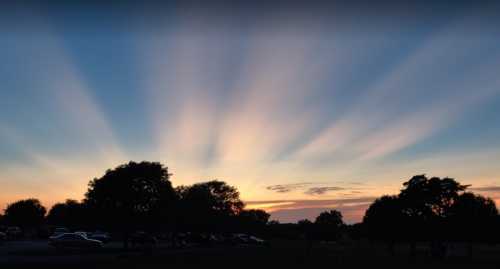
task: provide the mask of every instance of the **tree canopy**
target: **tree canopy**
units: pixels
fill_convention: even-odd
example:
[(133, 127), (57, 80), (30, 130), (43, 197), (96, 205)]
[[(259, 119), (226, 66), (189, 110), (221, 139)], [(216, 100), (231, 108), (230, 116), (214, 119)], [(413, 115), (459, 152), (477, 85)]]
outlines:
[(109, 227), (120, 228), (127, 230), (154, 225), (165, 225), (168, 220), (168, 216), (174, 205), (176, 196), (170, 180), (171, 175), (166, 167), (156, 162), (130, 162), (127, 164), (121, 165), (112, 170), (106, 171), (105, 175), (100, 178), (96, 178), (89, 183), (88, 191), (85, 195), (84, 204), (94, 213), (101, 224)]
[(369, 235), (373, 238), (388, 240), (409, 240), (413, 241), (426, 239), (441, 240), (458, 240), (466, 238), (478, 238), (478, 231), (486, 231), (498, 214), (496, 206), (492, 200), (466, 191), (468, 185), (463, 185), (451, 178), (440, 178), (436, 177), (428, 178), (424, 175), (418, 175), (403, 183), (404, 187), (398, 196), (383, 196), (373, 202), (367, 210), (363, 219), (363, 223), (366, 227)]
[(45, 206), (44, 208), (38, 199), (30, 198), (31, 199), (22, 200), (9, 204), (5, 210), (5, 214), (4, 216), (6, 224), (18, 226), (25, 228), (34, 227), (41, 225), (44, 221), (44, 219), (46, 212)]
[(194, 229), (209, 230), (218, 229), (228, 225), (228, 223), (233, 221), (232, 217), (235, 217), (241, 213), (244, 207), (244, 203), (240, 198), (238, 190), (234, 187), (222, 181), (215, 180), (207, 182), (199, 183), (190, 186), (182, 186), (176, 189), (180, 198), (180, 211), (181, 217), (185, 225)]
[(412, 217), (426, 219), (437, 217), (444, 217), (461, 192), (463, 192), (469, 186), (463, 185), (451, 178), (442, 178), (436, 177), (428, 178), (424, 175), (416, 175), (408, 181), (403, 183), (404, 188), (400, 192), (399, 197), (404, 205), (404, 210), (406, 214)]
[(89, 221), (87, 218), (87, 211), (82, 203), (75, 200), (68, 199), (63, 203), (57, 203), (53, 205), (48, 214), (47, 219), (48, 223), (54, 225), (58, 226), (73, 227), (73, 228), (85, 226)]
[(330, 241), (335, 240), (339, 238), (341, 229), (344, 224), (343, 220), (342, 215), (339, 211), (335, 210), (331, 210), (329, 211), (325, 211), (319, 214), (316, 218), (313, 226), (308, 226), (313, 228), (312, 235), (315, 239), (326, 240)]

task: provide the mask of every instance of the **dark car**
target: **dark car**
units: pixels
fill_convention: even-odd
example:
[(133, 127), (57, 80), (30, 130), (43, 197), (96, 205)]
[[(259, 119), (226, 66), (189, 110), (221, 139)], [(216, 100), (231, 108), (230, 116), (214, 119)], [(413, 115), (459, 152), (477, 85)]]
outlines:
[(96, 240), (87, 238), (81, 234), (73, 233), (65, 233), (60, 235), (49, 237), (49, 245), (53, 246), (57, 248), (99, 248), (103, 246), (103, 242)]

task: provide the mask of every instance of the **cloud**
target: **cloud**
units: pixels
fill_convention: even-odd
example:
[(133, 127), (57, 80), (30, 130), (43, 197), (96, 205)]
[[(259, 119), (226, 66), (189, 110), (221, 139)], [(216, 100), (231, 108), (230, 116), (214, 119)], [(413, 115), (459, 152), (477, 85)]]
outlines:
[[(492, 57), (483, 61), (474, 61), (474, 65), (468, 64), (472, 57), (469, 51), (479, 51), (493, 41), (494, 35), (486, 35), (463, 42), (464, 28), (471, 25), (467, 18), (450, 24), (436, 32), (422, 45), (393, 67), (392, 71), (374, 81), (340, 118), (306, 143), (294, 155), (300, 159), (344, 157), (354, 160), (369, 160), (383, 157), (411, 146), (437, 133), (457, 121), (469, 110), (476, 107), (498, 92), (500, 81), (494, 71), (498, 64), (498, 57)], [(461, 46), (455, 46), (460, 41)]]
[(314, 183), (312, 183), (304, 182), (304, 183), (284, 184), (277, 185), (273, 185), (266, 187), (267, 190), (276, 191), (274, 192), (281, 193), (287, 193), (298, 189), (302, 189)]
[(339, 187), (312, 187), (305, 191), (305, 194), (312, 195), (322, 195), (332, 191), (336, 191), (345, 190), (345, 188)]
[(306, 218), (312, 220), (322, 212), (327, 210), (336, 209), (340, 211), (343, 215), (345, 222), (352, 223), (361, 221), (363, 215), (366, 209), (373, 201), (376, 197), (360, 197), (356, 198), (325, 199), (321, 200), (287, 200), (253, 201), (246, 201), (247, 208), (262, 209), (268, 211), (271, 215), (271, 219), (277, 220), (283, 223), (291, 223)]
[(266, 189), (278, 193), (288, 193), (293, 191), (304, 190), (303, 194), (307, 195), (316, 196), (323, 195), (333, 191), (340, 191), (354, 188), (341, 187), (337, 186), (321, 186), (325, 184), (321, 183), (303, 182), (302, 183), (282, 184), (267, 186)]
[(500, 192), (500, 186), (485, 186), (483, 187), (475, 187), (469, 188), (469, 190), (483, 192)]
[(261, 208), (262, 205), (272, 205), (270, 208), (271, 211), (275, 210), (279, 210), (301, 208), (329, 207), (341, 205), (350, 205), (357, 204), (370, 203), (377, 198), (376, 197), (368, 196), (361, 197), (347, 198), (329, 199), (325, 199), (311, 200), (306, 199), (274, 200), (252, 201), (245, 201), (247, 207), (252, 208)]

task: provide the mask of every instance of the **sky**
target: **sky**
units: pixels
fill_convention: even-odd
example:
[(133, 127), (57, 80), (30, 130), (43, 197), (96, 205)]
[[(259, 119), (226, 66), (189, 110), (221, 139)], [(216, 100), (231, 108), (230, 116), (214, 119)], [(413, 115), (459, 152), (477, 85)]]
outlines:
[(261, 208), (271, 212), (272, 218), (286, 223), (314, 217), (324, 210), (339, 209), (348, 223), (360, 221), (366, 208), (378, 196), (398, 193), (404, 181), (418, 174), (454, 178), (464, 184), (471, 184), (471, 190), (491, 197), (500, 203), (500, 51), (499, 6), (495, 4), (480, 6), (454, 1), (452, 5), (442, 4), (360, 6), (298, 4), (280, 5), (213, 5), (177, 4), (69, 5), (43, 4), (2, 8), (0, 19), (0, 210), (17, 199), (36, 197), (47, 207), (66, 198), (82, 199), (90, 179), (102, 176), (106, 170), (130, 161), (160, 161), (173, 173), (172, 183), (177, 186), (215, 179), (223, 180), (238, 188), (248, 208)]

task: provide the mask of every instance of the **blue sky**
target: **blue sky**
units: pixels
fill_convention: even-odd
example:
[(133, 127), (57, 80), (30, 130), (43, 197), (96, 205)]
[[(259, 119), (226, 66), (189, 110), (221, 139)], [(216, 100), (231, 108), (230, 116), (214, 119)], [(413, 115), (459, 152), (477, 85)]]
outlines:
[(172, 170), (174, 186), (217, 178), (237, 186), (250, 206), (268, 209), (280, 220), (289, 221), (312, 216), (325, 208), (340, 207), (351, 221), (359, 220), (360, 212), (375, 196), (398, 191), (403, 181), (416, 174), (454, 177), (497, 199), (500, 180), (500, 141), (500, 30), (494, 28), (497, 5), (484, 8), (455, 6), (450, 8), (427, 7), (412, 15), (396, 9), (381, 15), (366, 11), (345, 14), (296, 9), (272, 9), (262, 13), (224, 11), (220, 13), (189, 7), (167, 7), (155, 12), (148, 9), (50, 8), (17, 9), (3, 18), (0, 33), (0, 206), (19, 198), (38, 197), (47, 205), (68, 198), (82, 198), (88, 181), (103, 174), (105, 170), (130, 160), (152, 160), (162, 162)]

